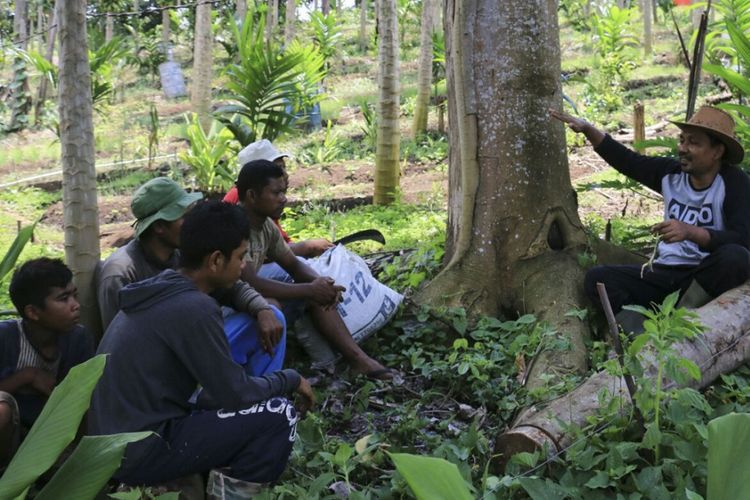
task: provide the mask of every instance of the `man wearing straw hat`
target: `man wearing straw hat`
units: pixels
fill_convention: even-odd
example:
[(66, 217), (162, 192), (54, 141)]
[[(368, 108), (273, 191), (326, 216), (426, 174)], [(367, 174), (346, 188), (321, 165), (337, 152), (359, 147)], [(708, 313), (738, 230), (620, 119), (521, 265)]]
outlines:
[(555, 110), (550, 110), (553, 117), (567, 124), (574, 132), (583, 133), (601, 157), (621, 173), (662, 194), (664, 201), (664, 221), (652, 226), (652, 232), (660, 237), (652, 267), (642, 269), (639, 265), (596, 266), (587, 272), (584, 290), (594, 303), (599, 303), (595, 283), (605, 283), (614, 313), (618, 313), (623, 305), (632, 304), (644, 306), (662, 302), (666, 296), (677, 290), (682, 292), (681, 305), (696, 307), (732, 288), (744, 283), (750, 275), (750, 178), (736, 166), (743, 160), (744, 151), (735, 135), (735, 125), (731, 116), (720, 109), (704, 105), (686, 122), (671, 122), (680, 128), (678, 158), (645, 156), (635, 153), (586, 121)]

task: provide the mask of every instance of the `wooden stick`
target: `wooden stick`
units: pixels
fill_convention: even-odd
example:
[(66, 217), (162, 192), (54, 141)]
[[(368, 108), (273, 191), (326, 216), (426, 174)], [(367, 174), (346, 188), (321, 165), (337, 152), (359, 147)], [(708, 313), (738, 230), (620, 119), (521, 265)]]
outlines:
[(634, 143), (636, 151), (642, 154), (645, 148), (639, 144), (645, 140), (645, 116), (643, 103), (639, 101), (634, 105), (634, 116), (633, 120), (634, 124)]
[(610, 338), (614, 349), (617, 355), (618, 361), (623, 371), (623, 376), (633, 404), (634, 414), (641, 428), (645, 429), (643, 417), (635, 403), (636, 386), (633, 377), (626, 370), (624, 356), (624, 352), (619, 335), (619, 330), (608, 296), (604, 283), (597, 283), (596, 287), (609, 328)]

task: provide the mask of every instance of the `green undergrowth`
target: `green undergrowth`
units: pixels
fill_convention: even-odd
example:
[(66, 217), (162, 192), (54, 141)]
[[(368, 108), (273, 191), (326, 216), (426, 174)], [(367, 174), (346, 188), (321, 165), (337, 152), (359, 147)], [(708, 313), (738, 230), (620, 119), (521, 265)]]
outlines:
[(386, 243), (385, 247), (373, 242), (363, 242), (351, 247), (361, 254), (382, 250), (394, 250), (406, 248), (418, 248), (435, 242), (443, 243), (445, 235), (445, 212), (426, 207), (403, 204), (397, 204), (388, 206), (377, 206), (369, 205), (357, 207), (344, 212), (332, 212), (325, 207), (313, 206), (308, 208), (286, 209), (282, 225), (293, 240), (325, 237), (333, 240), (361, 230), (373, 228), (381, 231), (385, 237)]

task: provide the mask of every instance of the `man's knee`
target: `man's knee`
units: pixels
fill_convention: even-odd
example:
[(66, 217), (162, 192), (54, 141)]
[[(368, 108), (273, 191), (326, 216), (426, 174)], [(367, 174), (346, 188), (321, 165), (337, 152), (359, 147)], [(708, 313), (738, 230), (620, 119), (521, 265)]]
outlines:
[(744, 277), (743, 282), (747, 279), (750, 274), (750, 251), (746, 248), (737, 244), (728, 244), (720, 247), (713, 252), (713, 256), (719, 266), (723, 269), (734, 274)]

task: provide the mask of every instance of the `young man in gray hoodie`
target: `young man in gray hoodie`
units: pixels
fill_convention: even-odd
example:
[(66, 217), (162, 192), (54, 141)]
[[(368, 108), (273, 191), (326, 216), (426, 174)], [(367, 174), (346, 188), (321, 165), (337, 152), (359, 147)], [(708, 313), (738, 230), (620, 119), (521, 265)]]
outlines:
[[(276, 480), (284, 470), (296, 436), (297, 410), (284, 397), (295, 391), (301, 398), (300, 411), (312, 406), (314, 399), (309, 383), (294, 370), (282, 370), (260, 377), (250, 377), (232, 358), (224, 332), (221, 309), (209, 293), (233, 285), (241, 275), (248, 246), (249, 222), (241, 209), (221, 202), (206, 202), (198, 205), (186, 215), (181, 231), (180, 265), (177, 270), (168, 269), (154, 277), (126, 286), (121, 293), (122, 312), (115, 317), (104, 336), (97, 352), (109, 354), (106, 368), (94, 392), (89, 417), (89, 432), (94, 435), (151, 430), (156, 435), (128, 446), (122, 465), (114, 477), (128, 485), (151, 485), (218, 468), (233, 480), (260, 483)], [(198, 386), (202, 387), (196, 408), (187, 403)]]

